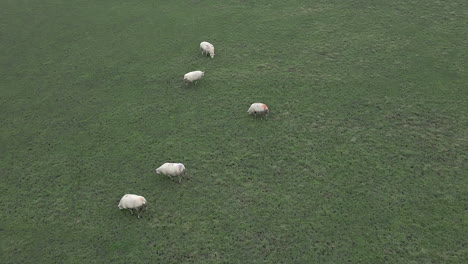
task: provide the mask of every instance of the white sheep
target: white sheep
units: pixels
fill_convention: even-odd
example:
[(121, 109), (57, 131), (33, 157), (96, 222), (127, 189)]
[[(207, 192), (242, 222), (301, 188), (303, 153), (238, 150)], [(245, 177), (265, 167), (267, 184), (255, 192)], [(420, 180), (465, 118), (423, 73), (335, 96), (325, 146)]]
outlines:
[(129, 209), (132, 215), (133, 215), (133, 209), (136, 209), (139, 219), (142, 212), (142, 211), (146, 211), (147, 202), (145, 198), (142, 196), (137, 195), (133, 194), (125, 194), (121, 199), (118, 205), (119, 210), (120, 209)]
[(164, 163), (163, 165), (156, 169), (156, 173), (159, 174), (163, 173), (161, 174), (167, 175), (172, 181), (174, 176), (177, 176), (180, 184), (182, 177), (186, 175), (186, 170), (185, 166), (181, 163)]
[(193, 71), (184, 75), (184, 82), (186, 82), (186, 84), (193, 83), (195, 82), (195, 84), (204, 76), (204, 72), (200, 71)]
[(251, 115), (254, 114), (252, 115), (258, 116), (256, 115), (262, 116), (266, 116), (269, 114), (269, 110), (267, 106), (268, 105), (266, 105), (262, 103), (253, 103), (250, 107), (247, 112)]
[(211, 43), (204, 41), (200, 43), (200, 48), (203, 56), (205, 54), (211, 56), (209, 57), (214, 58), (215, 54), (214, 47)]

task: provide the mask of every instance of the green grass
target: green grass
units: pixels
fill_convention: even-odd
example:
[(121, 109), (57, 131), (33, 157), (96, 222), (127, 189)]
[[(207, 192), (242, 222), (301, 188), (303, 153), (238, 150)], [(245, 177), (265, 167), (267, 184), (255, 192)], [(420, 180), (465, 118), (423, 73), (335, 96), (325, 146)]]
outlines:
[[(466, 32), (468, 4), (463, 0), (443, 1), (321, 1), (317, 0), (199, 1), (122, 1), (0, 0), (0, 175), (0, 255), (5, 263), (467, 263), (468, 143), (467, 37)], [(150, 205), (142, 220), (116, 208), (119, 200), (124, 193), (145, 195)], [(184, 162), (193, 179), (177, 184), (154, 172), (154, 168), (167, 161)], [(254, 101), (268, 104), (272, 115), (266, 120), (250, 118), (245, 111)], [(195, 87), (185, 88), (181, 77), (192, 70), (206, 70), (205, 77)], [(206, 40), (216, 45), (216, 58), (203, 57), (198, 50), (199, 43)]]

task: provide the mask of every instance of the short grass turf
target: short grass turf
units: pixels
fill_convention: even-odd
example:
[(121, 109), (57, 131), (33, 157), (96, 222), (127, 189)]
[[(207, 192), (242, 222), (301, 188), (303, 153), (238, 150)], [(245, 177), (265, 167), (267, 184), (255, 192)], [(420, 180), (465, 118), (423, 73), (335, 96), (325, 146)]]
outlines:
[[(311, 0), (201, 1), (45, 0), (0, 0), (0, 70), (1, 150), (0, 249), (1, 263), (467, 263), (467, 162), (468, 144), (467, 123), (467, 2), (460, 0), (445, 1), (399, 0), (355, 1)], [(124, 193), (145, 195), (150, 205), (142, 220), (116, 208), (119, 200)], [(192, 178), (179, 184), (153, 172), (155, 168), (167, 161), (184, 162)], [(266, 102), (272, 113), (266, 120), (249, 117), (246, 111), (252, 102)], [(182, 75), (193, 70), (206, 70), (205, 78), (193, 87), (184, 87)], [(216, 45), (216, 58), (203, 57), (198, 50), (200, 41), (208, 41)]]

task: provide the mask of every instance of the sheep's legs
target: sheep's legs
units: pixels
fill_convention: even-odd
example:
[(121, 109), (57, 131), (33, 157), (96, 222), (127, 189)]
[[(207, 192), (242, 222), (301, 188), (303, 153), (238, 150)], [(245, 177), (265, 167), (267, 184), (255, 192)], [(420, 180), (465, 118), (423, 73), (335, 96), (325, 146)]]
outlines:
[(129, 209), (129, 210), (133, 216), (133, 209)]
[(138, 214), (138, 218), (142, 217), (140, 215), (142, 210), (140, 209), (142, 208), (138, 208), (137, 210)]

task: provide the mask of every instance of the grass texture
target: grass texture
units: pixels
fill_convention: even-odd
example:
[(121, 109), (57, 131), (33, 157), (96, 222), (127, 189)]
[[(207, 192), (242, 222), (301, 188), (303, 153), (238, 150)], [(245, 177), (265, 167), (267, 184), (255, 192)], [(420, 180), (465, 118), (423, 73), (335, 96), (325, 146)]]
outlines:
[[(3, 263), (467, 263), (468, 146), (467, 1), (445, 1), (399, 0), (391, 1), (281, 0), (171, 1), (77, 0), (0, 0), (0, 156), (0, 251)], [(144, 195), (150, 206), (141, 220), (116, 207), (124, 193)], [(177, 184), (153, 171), (164, 162), (183, 162), (193, 179)], [(272, 114), (265, 120), (249, 117), (246, 111), (253, 102), (267, 103)], [(206, 75), (196, 86), (185, 88), (182, 79), (185, 72), (204, 70)], [(215, 44), (216, 58), (203, 57), (198, 50), (201, 40)]]

